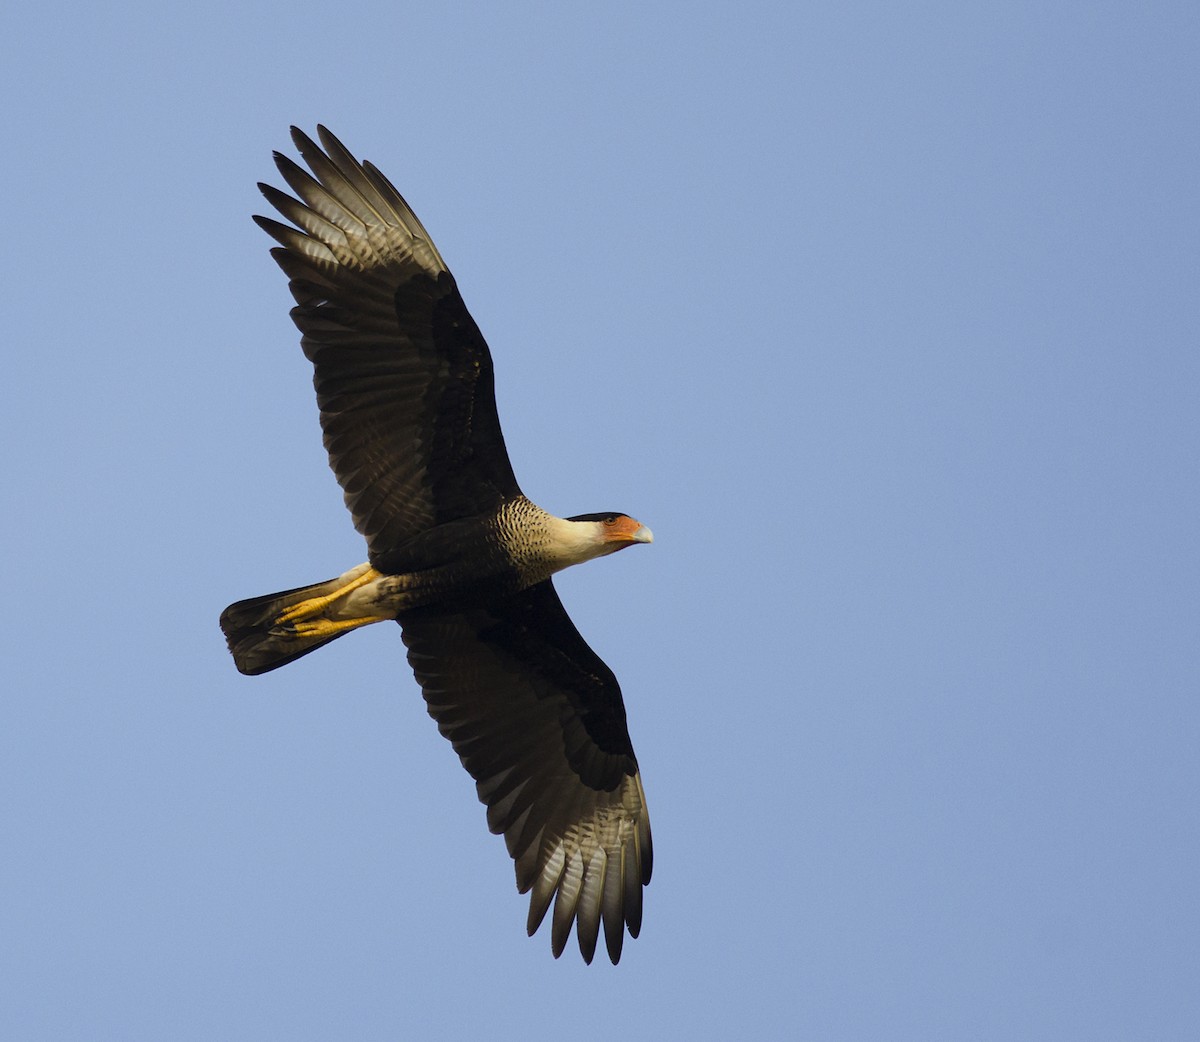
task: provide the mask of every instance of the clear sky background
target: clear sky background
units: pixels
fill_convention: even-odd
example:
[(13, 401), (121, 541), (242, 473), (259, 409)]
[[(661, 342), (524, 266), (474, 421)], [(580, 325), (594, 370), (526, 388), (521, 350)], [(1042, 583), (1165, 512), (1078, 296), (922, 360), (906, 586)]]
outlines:
[[(1194, 3), (436, 4), (249, 2), (16, 6), (0, 39), (4, 185), (3, 590), (0, 606), (0, 1038), (65, 1040), (576, 1039), (1192, 1040), (1200, 1019), (1200, 593), (1200, 72), (1200, 8)], [(327, 578), (365, 559), (322, 451), (310, 378), (267, 238), (249, 221), (290, 125), (323, 121), (408, 196), (450, 264), (495, 356), (500, 412), (519, 479), (531, 498), (558, 514), (624, 509), (653, 527), (657, 542), (562, 576), (558, 587), (580, 629), (621, 678), (654, 822), (657, 855), (642, 934), (616, 968), (524, 938), (525, 903), (467, 776), (425, 712), (395, 626), (373, 626), (267, 677), (237, 675), (216, 624), (228, 601)]]

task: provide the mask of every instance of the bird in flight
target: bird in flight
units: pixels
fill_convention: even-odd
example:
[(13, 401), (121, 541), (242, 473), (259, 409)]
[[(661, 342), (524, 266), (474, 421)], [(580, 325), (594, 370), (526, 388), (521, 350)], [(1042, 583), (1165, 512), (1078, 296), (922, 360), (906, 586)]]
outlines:
[(254, 220), (278, 243), (271, 253), (288, 278), (303, 351), (312, 364), (325, 448), (355, 525), (367, 542), (368, 560), (329, 581), (233, 603), (219, 619), (238, 670), (249, 675), (268, 673), (368, 623), (396, 620), (430, 713), (473, 777), (492, 832), (503, 835), (515, 865), (518, 891), (531, 894), (527, 928), (532, 936), (550, 909), (553, 956), (562, 954), (573, 925), (584, 960), (591, 963), (602, 923), (608, 955), (617, 964), (626, 931), (636, 938), (642, 921), (642, 889), (651, 879), (652, 847), (646, 801), (617, 679), (572, 625), (550, 577), (565, 568), (653, 539), (648, 528), (619, 511), (556, 518), (522, 495), (509, 460), (497, 415), (491, 354), (432, 239), (400, 194), (372, 164), (358, 161), (325, 127), (318, 127), (319, 145), (294, 127), (292, 139), (309, 172), (278, 152), (274, 162), (294, 196), (262, 183), (259, 189), (288, 224), (257, 215)]

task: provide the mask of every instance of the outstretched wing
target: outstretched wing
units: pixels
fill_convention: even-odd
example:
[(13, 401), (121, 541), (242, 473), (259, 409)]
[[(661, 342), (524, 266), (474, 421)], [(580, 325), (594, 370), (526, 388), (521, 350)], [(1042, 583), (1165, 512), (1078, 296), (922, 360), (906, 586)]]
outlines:
[(582, 639), (548, 580), (486, 608), (451, 611), (424, 608), (400, 616), (408, 656), (431, 713), (475, 780), (492, 832), (504, 834), (521, 893), (532, 891), (527, 930), (533, 935), (553, 901), (552, 948), (556, 957), (562, 953), (573, 923), (584, 959), (591, 962), (602, 921), (610, 960), (619, 961), (625, 928), (636, 938), (642, 919), (642, 887), (650, 881), (652, 862), (651, 835), (644, 793), (628, 732), (619, 686), (612, 672)]
[(435, 524), (487, 512), (520, 494), (505, 448), (496, 409), (491, 355), (435, 245), (400, 194), (371, 164), (358, 162), (330, 132), (318, 127), (322, 148), (294, 127), (292, 139), (312, 174), (276, 152), (276, 166), (298, 199), (266, 185), (259, 186), (268, 200), (295, 228), (261, 216), (254, 220), (281, 244), (271, 252), (288, 277), (297, 306), (290, 312), (301, 333), (304, 352), (312, 362), (325, 446), (355, 523), (375, 558)]

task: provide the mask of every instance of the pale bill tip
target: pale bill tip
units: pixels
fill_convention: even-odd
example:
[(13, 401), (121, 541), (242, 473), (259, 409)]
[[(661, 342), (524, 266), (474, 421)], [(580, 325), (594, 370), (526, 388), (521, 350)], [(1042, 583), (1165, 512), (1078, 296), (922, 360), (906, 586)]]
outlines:
[(635, 542), (646, 543), (648, 544), (653, 542), (653, 533), (647, 526), (641, 525), (633, 534), (632, 538)]

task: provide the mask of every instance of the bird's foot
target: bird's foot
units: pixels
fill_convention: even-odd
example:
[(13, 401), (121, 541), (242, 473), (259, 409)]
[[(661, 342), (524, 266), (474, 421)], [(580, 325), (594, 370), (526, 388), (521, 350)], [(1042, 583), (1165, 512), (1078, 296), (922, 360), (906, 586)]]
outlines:
[(302, 638), (318, 638), (334, 636), (352, 629), (372, 623), (389, 620), (390, 616), (369, 616), (363, 618), (340, 620), (319, 619), (311, 622), (302, 622), (286, 625), (285, 629), (292, 635)]
[[(358, 588), (380, 577), (380, 573), (368, 565), (363, 565), (365, 570), (329, 594), (306, 599), (292, 606), (278, 615), (275, 620), (275, 625), (285, 627), (320, 614), (333, 603), (345, 597)], [(356, 569), (347, 575), (354, 575)]]

